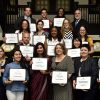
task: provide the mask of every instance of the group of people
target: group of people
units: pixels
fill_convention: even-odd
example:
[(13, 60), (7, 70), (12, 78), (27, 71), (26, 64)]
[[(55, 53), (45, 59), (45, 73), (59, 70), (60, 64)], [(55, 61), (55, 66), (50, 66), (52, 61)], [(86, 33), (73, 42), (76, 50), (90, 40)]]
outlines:
[[(65, 13), (63, 8), (59, 8), (57, 16), (54, 17), (57, 18), (64, 18), (64, 19), (61, 26), (62, 27), (54, 26), (54, 21), (48, 19), (47, 14), (47, 10), (42, 8), (41, 13), (41, 17), (36, 20), (32, 18), (31, 13), (31, 8), (27, 6), (24, 10), (24, 16), (21, 16), (15, 23), (15, 34), (17, 34), (18, 42), (19, 43), (6, 43), (7, 38), (9, 38), (5, 36), (1, 44), (0, 51), (0, 100), (96, 100), (97, 95), (100, 81), (99, 74), (100, 60), (97, 60), (92, 57), (92, 55), (94, 51), (93, 39), (92, 38), (88, 36), (88, 31), (89, 33), (88, 26), (89, 26), (87, 21), (83, 19), (81, 19), (81, 12), (79, 9), (75, 10), (74, 16), (74, 20), (71, 24), (71, 22), (67, 17), (66, 19)], [(24, 80), (16, 80), (11, 79), (11, 69), (24, 69), (25, 71)], [(82, 88), (77, 89), (78, 82), (78, 78), (83, 78), (90, 78), (90, 86), (88, 89)], [(24, 51), (30, 51), (26, 53), (29, 53), (31, 50), (27, 49), (27, 47), (33, 47), (33, 55), (32, 57), (28, 54), (26, 56)], [(48, 20), (50, 28), (44, 28), (44, 20)], [(33, 33), (32, 28), (31, 24), (37, 25), (36, 26), (36, 31), (34, 32)], [(69, 54), (69, 50), (79, 50), (79, 52), (71, 52), (73, 54)], [(26, 50), (20, 50), (21, 46), (26, 46)], [(33, 66), (38, 67), (41, 69), (34, 69)], [(39, 67), (43, 67), (46, 66), (46, 69), (42, 69)], [(78, 56), (73, 56), (76, 54), (74, 53), (78, 53)], [(19, 73), (15, 71), (17, 75), (21, 73), (19, 71)], [(36, 58), (38, 59), (37, 64), (36, 62)], [(34, 37), (36, 36), (40, 36), (38, 38)], [(84, 82), (89, 82), (85, 80)], [(63, 74), (67, 76), (63, 76), (63, 75)], [(16, 77), (20, 77), (18, 76), (16, 75)], [(44, 61), (42, 60), (47, 59)], [(64, 81), (67, 80), (67, 82)]]

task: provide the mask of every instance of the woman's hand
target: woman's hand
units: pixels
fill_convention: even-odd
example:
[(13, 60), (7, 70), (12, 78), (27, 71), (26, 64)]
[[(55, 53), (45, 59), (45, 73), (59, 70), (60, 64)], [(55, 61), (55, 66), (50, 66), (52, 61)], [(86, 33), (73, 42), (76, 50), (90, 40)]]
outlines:
[(13, 81), (9, 80), (5, 80), (5, 82), (3, 83), (8, 84), (12, 84)]
[(26, 84), (27, 82), (27, 80), (23, 81), (23, 84)]
[(76, 80), (73, 80), (73, 88), (76, 89)]
[(40, 70), (41, 73), (44, 74), (47, 72), (44, 70)]

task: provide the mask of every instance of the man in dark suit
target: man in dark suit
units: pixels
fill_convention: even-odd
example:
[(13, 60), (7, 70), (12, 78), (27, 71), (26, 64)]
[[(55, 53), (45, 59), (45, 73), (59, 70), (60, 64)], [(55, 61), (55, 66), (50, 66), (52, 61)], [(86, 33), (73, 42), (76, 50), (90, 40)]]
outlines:
[(74, 17), (74, 21), (72, 22), (73, 30), (74, 33), (77, 34), (79, 33), (80, 26), (82, 26), (82, 25), (87, 27), (88, 28), (89, 28), (89, 24), (86, 20), (81, 18), (81, 12), (78, 8), (76, 11), (75, 9)]
[(36, 20), (35, 19), (31, 17), (32, 12), (30, 7), (25, 7), (24, 11), (24, 15), (18, 18), (15, 23), (15, 30), (18, 30), (20, 26), (20, 24), (23, 19), (27, 19), (29, 22), (29, 24), (34, 23), (36, 23)]

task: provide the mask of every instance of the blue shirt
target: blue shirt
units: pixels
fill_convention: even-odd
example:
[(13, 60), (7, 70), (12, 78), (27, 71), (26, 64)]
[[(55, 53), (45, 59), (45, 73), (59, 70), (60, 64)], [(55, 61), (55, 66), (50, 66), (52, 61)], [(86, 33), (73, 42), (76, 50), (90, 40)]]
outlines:
[[(21, 92), (25, 91), (26, 88), (25, 84), (21, 81), (13, 81), (11, 84), (7, 84), (6, 86), (6, 90), (9, 90), (15, 92)], [(10, 71), (10, 69), (22, 69), (20, 66), (20, 64), (15, 62), (14, 62), (7, 64), (5, 68), (5, 70), (3, 76), (3, 82), (8, 79), (9, 79)], [(29, 78), (27, 70), (26, 71), (26, 80), (30, 79)]]

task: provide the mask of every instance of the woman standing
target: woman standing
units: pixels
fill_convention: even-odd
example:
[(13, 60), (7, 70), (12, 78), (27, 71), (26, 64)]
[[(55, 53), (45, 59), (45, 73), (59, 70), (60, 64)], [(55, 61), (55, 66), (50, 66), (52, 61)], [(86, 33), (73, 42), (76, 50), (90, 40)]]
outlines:
[(98, 68), (96, 63), (94, 59), (89, 57), (89, 48), (88, 44), (83, 44), (81, 47), (81, 53), (80, 51), (81, 57), (75, 60), (74, 62), (75, 72), (73, 76), (73, 86), (75, 90), (76, 86), (77, 83), (76, 82), (77, 77), (89, 77), (91, 78), (90, 89), (86, 90), (87, 89), (80, 89), (76, 90), (76, 99), (74, 100), (95, 100), (95, 96), (97, 87), (96, 81), (98, 73)]
[(81, 26), (79, 30), (79, 32), (82, 42), (82, 44), (85, 44), (86, 41), (88, 43), (90, 47), (89, 54), (92, 54), (94, 52), (94, 48), (93, 39), (87, 35), (88, 33), (87, 32), (87, 28), (85, 26)]
[[(47, 78), (48, 74), (47, 76), (46, 71), (41, 70), (43, 71), (39, 70), (34, 70), (31, 76), (31, 88), (30, 86), (31, 90), (31, 100), (47, 100), (48, 91)], [(34, 56), (36, 58), (46, 58), (46, 51), (43, 43), (39, 42), (35, 45)], [(34, 65), (34, 60), (33, 63)]]
[(71, 23), (69, 19), (65, 18), (63, 21), (61, 29), (61, 33), (63, 37), (63, 39), (73, 39), (73, 32), (72, 34), (73, 29)]
[[(5, 72), (4, 70), (3, 81), (5, 85), (6, 83), (6, 93), (8, 100), (23, 100), (24, 98), (24, 92), (26, 89), (25, 83), (26, 85), (28, 78), (28, 73), (26, 67), (25, 62), (22, 61), (22, 56), (21, 51), (16, 49), (15, 51), (14, 49), (13, 56), (13, 62), (6, 65)], [(25, 69), (26, 71), (25, 81), (13, 81), (9, 79), (10, 71), (10, 69)]]
[(73, 63), (71, 58), (70, 57), (66, 55), (66, 49), (63, 44), (60, 44), (60, 43), (56, 45), (55, 48), (55, 57), (53, 57), (52, 62), (52, 71), (64, 71), (68, 72), (68, 76), (67, 74), (68, 77), (67, 82), (68, 80), (67, 84), (53, 84), (54, 99), (55, 100), (72, 100), (72, 94), (71, 79), (70, 81), (71, 76), (74, 71)]

